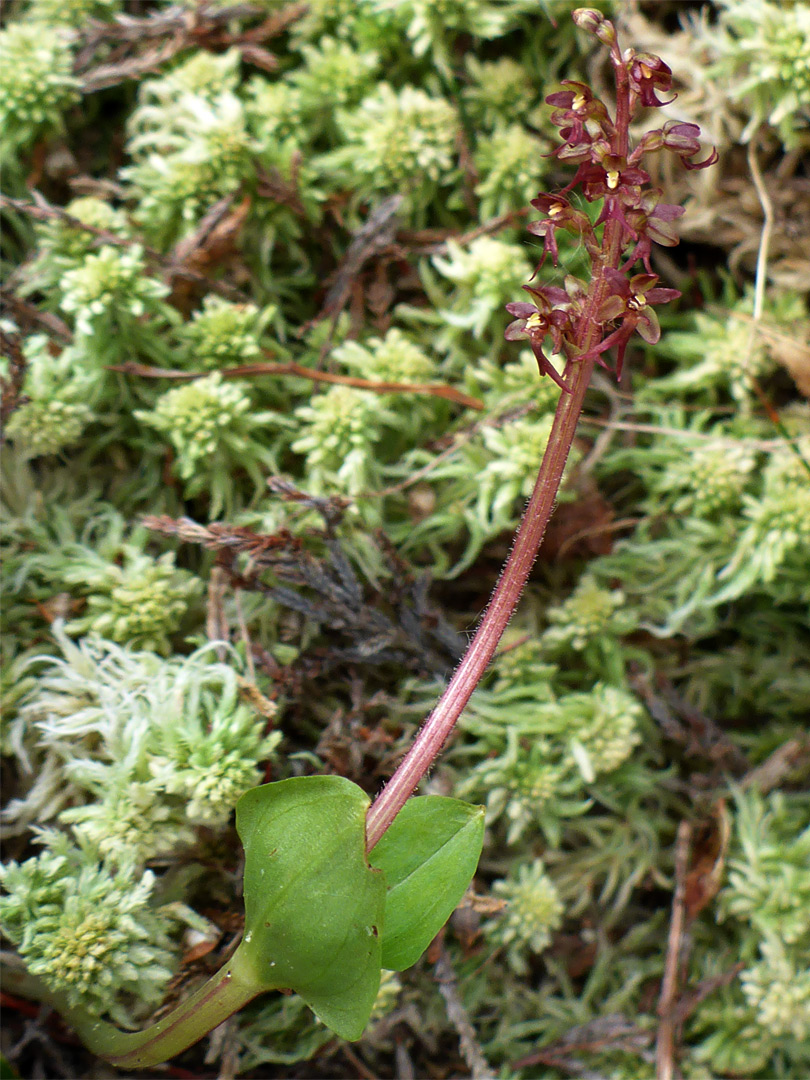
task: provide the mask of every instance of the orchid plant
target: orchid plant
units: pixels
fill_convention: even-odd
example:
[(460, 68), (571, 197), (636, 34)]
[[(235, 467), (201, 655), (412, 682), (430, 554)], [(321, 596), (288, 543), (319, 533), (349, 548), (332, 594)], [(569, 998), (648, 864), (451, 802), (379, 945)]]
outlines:
[[(594, 366), (598, 363), (620, 376), (632, 334), (654, 344), (661, 334), (654, 308), (678, 297), (678, 291), (660, 286), (651, 265), (652, 244), (677, 245), (675, 225), (684, 208), (666, 204), (642, 164), (647, 154), (673, 152), (688, 169), (705, 168), (717, 158), (714, 153), (697, 163), (700, 130), (694, 124), (669, 122), (630, 145), (630, 126), (640, 109), (669, 105), (672, 79), (669, 67), (656, 56), (620, 49), (614, 25), (595, 9), (575, 10), (574, 23), (606, 45), (615, 78), (614, 112), (583, 83), (570, 81), (546, 99), (562, 140), (553, 156), (578, 166), (572, 180), (559, 193), (538, 195), (531, 203), (543, 216), (528, 231), (543, 240), (542, 261), (558, 262), (558, 229), (578, 237), (591, 262), (588, 281), (568, 275), (562, 285), (524, 284), (531, 299), (506, 305), (514, 319), (505, 332), (507, 341), (527, 340), (540, 368), (562, 391), (534, 489), (491, 601), (452, 679), (387, 785), (372, 804), (361, 788), (338, 776), (295, 777), (252, 789), (237, 803), (237, 828), (245, 850), (245, 933), (237, 949), (219, 973), (172, 1012), (144, 1031), (125, 1033), (91, 1015), (64, 994), (27, 988), (28, 992), (53, 1003), (76, 1028), (90, 1048), (119, 1067), (148, 1068), (185, 1049), (257, 995), (273, 988), (297, 991), (327, 1026), (344, 1038), (359, 1039), (371, 1013), (383, 968), (398, 971), (413, 965), (460, 900), (476, 870), (484, 835), (484, 808), (437, 796), (410, 798), (446, 742), (494, 654), (523, 591), (552, 512)], [(602, 203), (596, 219), (574, 201), (575, 190), (586, 203)]]

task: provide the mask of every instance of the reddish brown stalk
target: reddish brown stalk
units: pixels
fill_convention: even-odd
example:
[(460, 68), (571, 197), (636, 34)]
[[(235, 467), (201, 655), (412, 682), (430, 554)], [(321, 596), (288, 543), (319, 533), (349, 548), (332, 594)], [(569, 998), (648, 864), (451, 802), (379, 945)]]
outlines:
[[(217, 369), (223, 379), (234, 379), (268, 375), (299, 377), (313, 381), (355, 387), (377, 393), (411, 393), (442, 398), (480, 412), (484, 407), (483, 402), (448, 385), (421, 383), (401, 383), (393, 381), (378, 381), (316, 370), (294, 362), (279, 363), (269, 362), (251, 364), (228, 368)], [(189, 371), (159, 368), (130, 361), (120, 364), (107, 366), (109, 370), (146, 378), (163, 379), (186, 382), (204, 378), (210, 375), (211, 371)]]
[(582, 363), (570, 362), (570, 392), (561, 395), (549, 440), (534, 489), (510, 553), (490, 602), (473, 639), (441, 698), (391, 779), (369, 809), (366, 822), (366, 844), (369, 851), (375, 846), (436, 758), (489, 664), (514, 611), (529, 575), (552, 512), (595, 360), (593, 358)]
[[(514, 544), (481, 622), (466, 652), (442, 696), (393, 776), (369, 809), (366, 822), (366, 843), (368, 852), (376, 845), (436, 758), (481, 679), (516, 608), (535, 560), (553, 510), (596, 359), (592, 354), (587, 359), (568, 361), (564, 377), (567, 389), (561, 395), (534, 489), (515, 538)], [(578, 336), (585, 355), (592, 351), (602, 329), (591, 314), (600, 307), (608, 284), (601, 269), (593, 283), (580, 323)], [(609, 222), (605, 229), (603, 266), (616, 267), (620, 254), (621, 230), (617, 223)]]

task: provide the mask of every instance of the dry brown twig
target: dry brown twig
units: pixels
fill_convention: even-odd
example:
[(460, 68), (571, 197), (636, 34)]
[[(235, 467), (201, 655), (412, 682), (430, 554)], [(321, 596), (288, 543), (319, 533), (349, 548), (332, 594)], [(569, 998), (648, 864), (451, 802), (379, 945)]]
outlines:
[(271, 169), (256, 165), (257, 193), (260, 197), (269, 199), (274, 202), (287, 207), (297, 216), (301, 218), (307, 218), (307, 212), (301, 197), (298, 184), (298, 176), (303, 158), (300, 150), (295, 150), (291, 156), (290, 163), (290, 174), (289, 179), (285, 178), (278, 169)]
[(810, 762), (810, 734), (790, 739), (775, 749), (765, 761), (745, 775), (740, 782), (744, 789), (756, 788), (761, 794), (766, 794), (778, 787), (793, 773)]
[(98, 243), (124, 248), (139, 247), (149, 261), (157, 265), (170, 275), (185, 278), (205, 288), (235, 302), (247, 303), (250, 299), (242, 291), (226, 282), (213, 279), (195, 270), (178, 263), (172, 256), (165, 256), (136, 238), (124, 237), (105, 229), (86, 224), (63, 209), (50, 204), (38, 192), (32, 191), (32, 202), (0, 194), (0, 207), (6, 206), (25, 214), (38, 221), (58, 220), (73, 228), (93, 235)]
[(139, 55), (116, 62), (109, 62), (98, 66), (84, 75), (80, 80), (81, 93), (88, 94), (112, 87), (131, 79), (136, 79), (159, 72), (161, 66), (186, 47), (186, 42), (178, 37), (167, 41), (161, 46)]
[[(218, 51), (231, 47), (238, 47), (244, 61), (267, 71), (276, 71), (279, 65), (278, 58), (261, 45), (279, 35), (307, 11), (306, 3), (294, 3), (282, 10), (265, 17), (259, 25), (244, 30), (231, 28), (237, 21), (261, 18), (266, 13), (262, 7), (249, 3), (238, 3), (223, 7), (210, 3), (203, 3), (192, 9), (177, 5), (142, 16), (120, 14), (110, 21), (90, 20), (87, 26), (78, 32), (80, 39), (74, 69), (84, 93), (91, 93), (157, 72), (163, 64), (182, 51), (193, 47)], [(93, 63), (100, 47), (113, 49), (112, 56), (93, 68)], [(151, 44), (164, 38), (162, 45)]]
[(349, 299), (353, 283), (357, 278), (368, 260), (390, 248), (394, 241), (396, 226), (396, 214), (404, 199), (404, 195), (396, 194), (384, 200), (354, 234), (347, 250), (338, 267), (319, 313), (301, 332), (304, 332), (321, 320), (331, 317), (330, 340), (339, 316)]
[(0, 443), (3, 439), (5, 424), (8, 417), (15, 409), (25, 402), (22, 392), (27, 364), (22, 348), (20, 336), (16, 333), (11, 333), (0, 327), (0, 353), (8, 360), (8, 376), (0, 378)]
[(229, 586), (228, 575), (222, 567), (215, 565), (211, 571), (208, 583), (206, 610), (206, 635), (209, 641), (221, 643), (217, 649), (218, 660), (224, 662), (226, 655), (226, 648), (225, 644), (229, 638), (228, 623), (226, 618), (224, 605)]
[(426, 577), (410, 577), (402, 565), (389, 565), (390, 577), (383, 586), (364, 583), (357, 576), (332, 531), (337, 508), (303, 493), (288, 495), (319, 511), (327, 522), (327, 533), (317, 537), (326, 549), (322, 556), (313, 555), (300, 539), (284, 529), (270, 535), (257, 533), (249, 528), (220, 522), (201, 525), (187, 518), (175, 519), (165, 515), (143, 517), (142, 524), (151, 531), (218, 552), (218, 563), (228, 575), (229, 586), (270, 596), (286, 609), (329, 631), (329, 664), (395, 662), (413, 670), (446, 672), (448, 663), (456, 661), (461, 647), (459, 637), (446, 623), (437, 609), (430, 603)]
[(434, 970), (434, 976), (440, 993), (444, 1000), (448, 1018), (459, 1036), (459, 1048), (473, 1080), (491, 1080), (494, 1074), (484, 1055), (465, 1007), (458, 993), (456, 975), (446, 948), (442, 943)]
[(677, 1047), (684, 1020), (703, 998), (733, 979), (734, 973), (726, 973), (712, 980), (706, 980), (690, 993), (683, 992), (679, 1001), (679, 985), (685, 984), (688, 958), (692, 943), (690, 928), (699, 914), (713, 901), (719, 890), (724, 870), (731, 826), (724, 799), (720, 798), (701, 820), (681, 822), (677, 831), (675, 854), (675, 884), (664, 972), (657, 1011), (659, 1020), (656, 1043), (656, 1080), (671, 1080), (676, 1074)]
[(617, 1013), (595, 1019), (571, 1029), (558, 1039), (546, 1045), (541, 1049), (510, 1064), (514, 1070), (525, 1069), (537, 1065), (544, 1065), (574, 1074), (581, 1080), (587, 1077), (595, 1078), (601, 1075), (586, 1069), (582, 1062), (571, 1057), (572, 1054), (617, 1050), (636, 1054), (646, 1059), (649, 1053), (648, 1048), (652, 1040), (651, 1033), (640, 1029), (622, 1014)]
[(684, 993), (674, 1007), (673, 1014), (674, 1021), (680, 1028), (702, 1001), (709, 996), (725, 986), (729, 985), (746, 966), (745, 961), (740, 961), (727, 971), (701, 981), (695, 987)]
[(656, 1080), (672, 1080), (674, 1075), (676, 1044), (679, 1028), (673, 1011), (678, 991), (679, 975), (684, 963), (686, 947), (684, 936), (686, 921), (686, 878), (692, 835), (691, 822), (681, 821), (677, 832), (675, 862), (675, 892), (673, 898), (664, 973), (657, 1010), (659, 1021), (656, 1040)]
[(724, 770), (728, 770), (737, 775), (744, 773), (749, 766), (747, 757), (712, 718), (684, 701), (665, 677), (659, 676), (654, 690), (646, 676), (634, 671), (630, 679), (631, 686), (641, 697), (654, 721), (659, 725), (664, 736), (683, 747), (685, 756), (706, 758)]
[[(320, 371), (292, 362), (267, 362), (220, 369), (222, 378), (243, 378), (266, 375), (299, 377), (313, 381), (350, 386), (378, 393), (412, 393), (443, 398), (461, 406), (479, 411), (484, 407), (481, 401), (445, 384), (429, 384), (378, 382), (361, 378)], [(109, 370), (146, 378), (167, 379), (184, 382), (206, 377), (210, 372), (189, 372), (180, 370), (155, 368), (133, 362), (110, 366)]]
[(73, 341), (73, 335), (67, 324), (54, 313), (45, 311), (19, 296), (10, 287), (0, 286), (0, 303), (2, 307), (10, 312), (16, 322), (21, 328), (28, 329), (35, 327), (42, 329), (51, 337), (66, 345)]

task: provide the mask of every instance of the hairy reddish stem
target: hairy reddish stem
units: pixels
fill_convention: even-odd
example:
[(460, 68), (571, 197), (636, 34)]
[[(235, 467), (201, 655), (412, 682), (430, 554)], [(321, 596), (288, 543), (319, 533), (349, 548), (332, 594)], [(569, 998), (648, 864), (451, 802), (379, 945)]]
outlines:
[[(554, 508), (565, 465), (568, 458), (596, 358), (569, 360), (564, 377), (568, 390), (561, 395), (537, 479), (510, 553), (481, 622), (450, 682), (392, 777), (369, 809), (366, 820), (366, 848), (369, 852), (379, 841), (440, 752), (489, 664), (522, 594)], [(621, 229), (616, 221), (606, 223), (602, 246), (603, 262), (592, 283), (588, 302), (580, 322), (578, 337), (585, 355), (596, 344), (600, 329), (593, 315), (602, 301), (607, 287), (603, 271), (605, 266), (616, 267), (620, 254)]]
[(535, 559), (553, 509), (595, 360), (569, 362), (565, 379), (571, 390), (561, 395), (546, 450), (532, 494), (511, 550), (484, 616), (464, 656), (440, 699), (391, 779), (369, 809), (366, 822), (366, 846), (369, 851), (375, 846), (436, 758), (489, 664), (519, 600)]

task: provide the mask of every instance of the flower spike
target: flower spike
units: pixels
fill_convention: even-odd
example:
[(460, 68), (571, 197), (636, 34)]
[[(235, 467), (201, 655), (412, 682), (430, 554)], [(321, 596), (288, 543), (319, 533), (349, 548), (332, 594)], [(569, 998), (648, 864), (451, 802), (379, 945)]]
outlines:
[[(611, 347), (616, 349), (615, 374), (620, 377), (629, 340), (635, 332), (650, 344), (656, 342), (661, 332), (653, 306), (678, 298), (678, 290), (661, 288), (651, 266), (652, 244), (673, 247), (679, 242), (674, 225), (685, 209), (661, 201), (663, 191), (652, 186), (651, 175), (642, 165), (645, 154), (667, 151), (676, 155), (688, 170), (706, 168), (717, 160), (716, 149), (703, 162), (692, 161), (700, 150), (700, 129), (694, 124), (671, 121), (644, 134), (633, 147), (630, 143), (630, 123), (639, 108), (661, 108), (674, 101), (670, 66), (653, 54), (620, 49), (614, 25), (596, 9), (582, 8), (572, 13), (575, 24), (608, 46), (616, 84), (616, 107), (614, 115), (586, 83), (567, 80), (545, 99), (552, 108), (551, 122), (559, 129), (561, 144), (551, 153), (560, 161), (569, 161), (577, 166), (573, 179), (555, 194), (539, 194), (530, 204), (546, 216), (528, 225), (528, 232), (543, 239), (543, 251), (535, 277), (549, 255), (555, 267), (559, 260), (558, 229), (579, 236), (594, 266), (589, 285), (561, 289), (527, 287), (537, 305), (521, 302), (507, 305), (507, 310), (516, 317), (504, 333), (507, 340), (528, 339), (541, 371), (567, 390), (571, 380), (558, 374), (544, 353), (546, 338), (550, 338), (555, 351), (574, 363), (590, 359), (605, 364), (603, 356)], [(577, 189), (587, 202), (603, 202), (595, 222), (571, 204), (568, 194)], [(632, 274), (633, 267), (640, 261), (645, 272)]]

